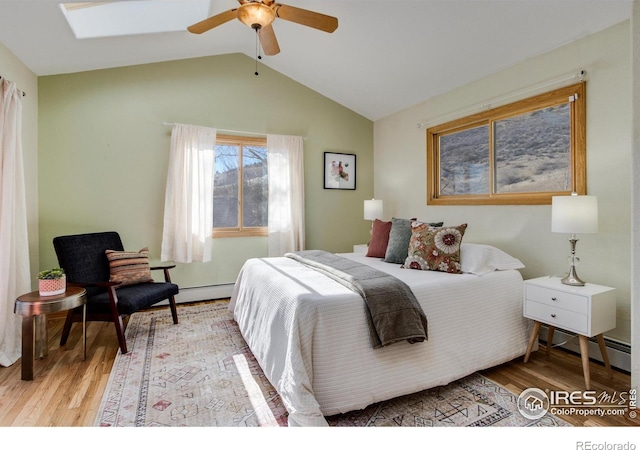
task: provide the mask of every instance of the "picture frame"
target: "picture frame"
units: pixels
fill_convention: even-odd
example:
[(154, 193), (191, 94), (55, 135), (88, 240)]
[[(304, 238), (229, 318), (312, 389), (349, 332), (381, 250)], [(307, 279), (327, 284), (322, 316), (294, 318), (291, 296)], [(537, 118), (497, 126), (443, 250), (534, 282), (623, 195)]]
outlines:
[(351, 190), (356, 190), (356, 154), (328, 152), (324, 152), (324, 189)]

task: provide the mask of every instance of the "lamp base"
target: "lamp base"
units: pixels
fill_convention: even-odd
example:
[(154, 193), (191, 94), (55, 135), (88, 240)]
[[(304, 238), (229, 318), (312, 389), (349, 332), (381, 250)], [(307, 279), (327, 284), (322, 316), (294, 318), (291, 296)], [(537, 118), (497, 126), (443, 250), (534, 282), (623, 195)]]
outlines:
[(578, 276), (575, 270), (575, 266), (573, 264), (570, 269), (570, 272), (563, 278), (561, 280), (562, 283), (567, 285), (576, 286), (584, 286), (586, 283), (578, 277)]
[(572, 235), (571, 239), (569, 239), (571, 249), (570, 262), (571, 260), (570, 270), (568, 274), (560, 280), (564, 284), (574, 286), (584, 286), (585, 282), (579, 278), (576, 272), (575, 267), (575, 263), (580, 260), (575, 256), (575, 249), (578, 239), (575, 238), (575, 235)]

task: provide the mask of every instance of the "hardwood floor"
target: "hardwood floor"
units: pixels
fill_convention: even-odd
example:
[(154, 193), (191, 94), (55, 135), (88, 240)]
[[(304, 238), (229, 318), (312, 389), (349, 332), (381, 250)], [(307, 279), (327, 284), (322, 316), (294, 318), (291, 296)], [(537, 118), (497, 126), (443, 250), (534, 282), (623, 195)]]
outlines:
[(22, 381), (20, 360), (8, 368), (0, 367), (0, 426), (91, 426), (100, 403), (118, 348), (117, 339), (113, 325), (109, 323), (89, 323), (87, 327), (87, 360), (82, 360), (82, 333), (80, 324), (73, 325), (66, 347), (60, 347), (59, 343), (64, 318), (48, 319), (49, 353), (45, 358), (34, 361), (34, 381)]
[[(512, 392), (518, 394), (529, 388), (538, 388), (548, 393), (552, 391), (581, 392), (585, 390), (582, 362), (580, 356), (561, 349), (552, 349), (548, 357), (542, 343), (539, 350), (532, 353), (528, 362), (524, 365), (522, 357), (499, 366), (479, 372), (488, 378), (500, 384)], [(591, 384), (591, 389), (599, 400), (605, 393), (611, 396), (612, 402), (597, 401), (600, 403), (617, 405), (621, 394), (627, 397), (630, 390), (630, 375), (621, 371), (614, 369), (611, 378), (603, 364), (592, 360), (590, 364)], [(632, 420), (627, 412), (623, 415), (608, 415), (601, 417), (594, 415), (585, 415), (578, 412), (571, 414), (558, 416), (575, 426), (640, 426), (640, 419), (636, 418)], [(628, 399), (623, 404), (628, 405)], [(615, 408), (608, 408), (611, 412)]]
[[(20, 361), (7, 368), (0, 366), (0, 426), (24, 427), (28, 426), (47, 427), (61, 427), (92, 426), (118, 349), (117, 339), (112, 324), (91, 322), (87, 328), (87, 360), (82, 360), (81, 326), (74, 325), (66, 347), (59, 347), (60, 334), (64, 320), (59, 317), (50, 317), (48, 321), (49, 345), (49, 354), (46, 358), (34, 361), (34, 381), (22, 381)], [(486, 376), (517, 394), (530, 387), (553, 390), (580, 391), (584, 389), (581, 360), (579, 356), (555, 348), (548, 358), (543, 350), (534, 352), (527, 364), (523, 364), (522, 358), (482, 372)], [(614, 376), (610, 379), (601, 363), (591, 362), (592, 389), (598, 392), (627, 392), (630, 388), (630, 376), (614, 369)], [(584, 416), (575, 414), (561, 417), (575, 426), (635, 426), (640, 425), (639, 419), (633, 421), (627, 416)]]

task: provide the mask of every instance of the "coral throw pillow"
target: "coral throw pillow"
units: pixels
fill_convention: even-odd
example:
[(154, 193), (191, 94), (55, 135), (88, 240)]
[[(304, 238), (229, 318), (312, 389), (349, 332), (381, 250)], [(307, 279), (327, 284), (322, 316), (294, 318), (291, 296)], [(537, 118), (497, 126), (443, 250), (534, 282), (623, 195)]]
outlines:
[(373, 257), (384, 258), (387, 249), (392, 222), (385, 222), (378, 219), (375, 219), (373, 223), (371, 238), (366, 256)]
[(413, 269), (439, 271), (451, 273), (462, 273), (460, 255), (460, 249), (467, 224), (455, 226), (441, 227), (433, 227), (428, 224), (414, 221), (411, 225), (412, 229), (412, 233), (409, 245), (408, 255), (402, 267)]

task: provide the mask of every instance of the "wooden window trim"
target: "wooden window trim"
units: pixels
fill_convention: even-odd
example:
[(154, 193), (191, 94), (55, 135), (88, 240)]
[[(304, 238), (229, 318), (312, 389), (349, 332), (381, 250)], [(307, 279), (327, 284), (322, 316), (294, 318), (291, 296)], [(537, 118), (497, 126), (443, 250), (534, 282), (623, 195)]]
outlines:
[(258, 237), (267, 236), (268, 232), (267, 227), (253, 227), (249, 228), (214, 228), (212, 232), (212, 238), (221, 238), (244, 237)]
[(229, 135), (216, 135), (216, 145), (221, 144), (226, 144), (230, 145), (237, 144), (260, 146), (266, 147), (267, 143), (266, 138), (256, 137), (239, 136)]
[[(249, 237), (262, 237), (268, 235), (268, 227), (241, 227), (221, 228), (212, 228), (212, 238), (226, 238)], [(228, 135), (216, 135), (216, 145), (229, 145), (250, 146), (256, 146), (267, 147), (267, 142), (266, 138)], [(243, 196), (242, 170), (238, 170), (238, 178), (239, 200), (238, 211), (238, 223), (242, 224)], [(242, 161), (240, 161), (240, 166), (242, 169)]]
[[(427, 132), (427, 204), (432, 205), (514, 205), (551, 204), (551, 197), (557, 195), (569, 195), (572, 191), (582, 195), (586, 194), (586, 89), (585, 82), (579, 83), (489, 110), (478, 113), (429, 128)], [(499, 120), (567, 102), (568, 98), (577, 93), (577, 99), (571, 102), (571, 190), (566, 191), (519, 193), (493, 193), (494, 167), (493, 122)], [(489, 124), (490, 170), (490, 193), (485, 195), (439, 195), (440, 170), (438, 148), (438, 137), (443, 134), (479, 126)]]

